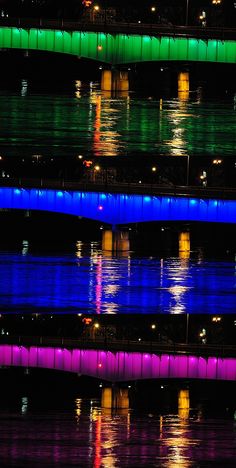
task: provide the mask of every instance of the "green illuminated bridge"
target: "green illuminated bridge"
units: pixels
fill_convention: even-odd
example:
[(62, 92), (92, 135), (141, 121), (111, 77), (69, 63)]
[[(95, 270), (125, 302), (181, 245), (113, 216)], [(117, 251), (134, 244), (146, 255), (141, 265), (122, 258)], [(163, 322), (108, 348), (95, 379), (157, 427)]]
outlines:
[(40, 20), (33, 20), (11, 19), (0, 19), (0, 48), (4, 49), (11, 48), (15, 49), (34, 50), (71, 54), (83, 58), (95, 60), (112, 65), (119, 65), (137, 62), (154, 61), (193, 61), (227, 63), (236, 63), (236, 30), (220, 30), (213, 28), (198, 28), (166, 26), (158, 25), (120, 24), (114, 23), (109, 25), (105, 24), (89, 24)]

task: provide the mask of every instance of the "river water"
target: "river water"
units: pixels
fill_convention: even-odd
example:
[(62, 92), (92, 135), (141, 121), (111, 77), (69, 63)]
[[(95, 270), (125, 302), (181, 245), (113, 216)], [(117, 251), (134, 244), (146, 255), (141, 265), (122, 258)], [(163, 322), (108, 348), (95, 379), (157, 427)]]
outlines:
[[(214, 181), (220, 182), (229, 176), (230, 184), (235, 184), (236, 136), (235, 130), (236, 112), (232, 96), (215, 100), (204, 99), (197, 93), (191, 93), (188, 100), (150, 96), (141, 97), (133, 93), (117, 97), (101, 94), (96, 83), (85, 84), (77, 81), (59, 92), (53, 89), (34, 89), (32, 81), (24, 79), (15, 86), (3, 86), (0, 91), (0, 176), (5, 177), (40, 175), (47, 177), (81, 177), (81, 159), (98, 159), (103, 165), (105, 160), (114, 165), (114, 161), (121, 160), (121, 166), (129, 159), (132, 172), (137, 165), (142, 172), (151, 171), (151, 167), (170, 157), (183, 161), (184, 171), (189, 157), (191, 167), (195, 164), (196, 174), (192, 174), (192, 182), (199, 170), (206, 170), (210, 175), (213, 159), (222, 159), (214, 173)], [(32, 249), (30, 241), (24, 239), (17, 248), (0, 248), (0, 313), (17, 314), (34, 313), (59, 314), (219, 314), (235, 314), (235, 266), (234, 249), (222, 258), (193, 253), (189, 258), (181, 258), (173, 254), (161, 255), (132, 252), (123, 257), (103, 255), (100, 242), (90, 242), (91, 235), (85, 244), (80, 239), (68, 250)], [(2, 396), (0, 406), (0, 467), (74, 466), (102, 468), (135, 467), (188, 468), (235, 467), (236, 454), (234, 417), (210, 418), (194, 417), (183, 421), (177, 414), (132, 409), (125, 414), (105, 414), (98, 401), (75, 398), (65, 404), (66, 397), (52, 406), (46, 392), (37, 401), (32, 402), (28, 394), (17, 399), (13, 391), (13, 397)], [(46, 237), (46, 229), (40, 228), (37, 235)], [(179, 182), (184, 183), (186, 174), (181, 171)], [(18, 239), (17, 228), (10, 233)], [(167, 174), (169, 179), (176, 183), (171, 172)], [(228, 166), (228, 174), (221, 168)], [(1, 240), (5, 234), (2, 228)]]
[(190, 93), (188, 100), (182, 100), (177, 97), (169, 98), (162, 98), (146, 95), (142, 97), (134, 92), (121, 96), (114, 97), (100, 92), (98, 83), (84, 83), (78, 80), (67, 83), (59, 91), (51, 85), (46, 89), (41, 87), (35, 89), (35, 83), (29, 80), (21, 80), (0, 90), (0, 150), (3, 156), (29, 157), (33, 155), (40, 155), (55, 158), (62, 156), (67, 158), (79, 155), (107, 157), (126, 156), (132, 153), (134, 163), (137, 153), (146, 156), (207, 156), (211, 157), (222, 156), (235, 156), (236, 146), (236, 137), (235, 133), (236, 113), (234, 100), (232, 95), (214, 99), (203, 98), (197, 93)]
[[(195, 93), (190, 94), (188, 101), (177, 98), (162, 99), (150, 96), (141, 97), (134, 93), (122, 96), (112, 97), (100, 93), (97, 83), (84, 83), (80, 81), (71, 81), (70, 85), (58, 91), (52, 87), (35, 89), (35, 82), (26, 79), (0, 89), (0, 161), (2, 177), (19, 175), (23, 176), (42, 175), (46, 177), (56, 177), (66, 175), (80, 178), (81, 161), (78, 157), (115, 161), (128, 159), (132, 161), (131, 168), (133, 174), (139, 165), (143, 175), (147, 169), (151, 171), (151, 165), (156, 157), (169, 160), (170, 156), (183, 160), (186, 168), (186, 156), (190, 157), (190, 167), (193, 160), (204, 167), (217, 156), (230, 163), (230, 178), (234, 180), (236, 141), (235, 125), (236, 113), (232, 97), (208, 100)], [(36, 311), (66, 313), (76, 312), (97, 314), (106, 313), (235, 313), (235, 260), (233, 254), (225, 260), (206, 260), (202, 256), (183, 259), (171, 255), (165, 259), (162, 255), (151, 257), (131, 252), (126, 258), (103, 256), (100, 250), (101, 244), (92, 242), (86, 252), (80, 240), (70, 253), (60, 252), (56, 255), (29, 253), (29, 244), (26, 239), (18, 251), (0, 251), (1, 280), (0, 285), (0, 310), (8, 312)], [(47, 229), (38, 229), (38, 237), (46, 236)], [(214, 175), (219, 182), (222, 173), (221, 169)], [(20, 228), (16, 225), (10, 234), (14, 236)], [(213, 167), (218, 170), (222, 163)]]
[(182, 314), (186, 313), (195, 314), (218, 314), (235, 313), (235, 303), (236, 265), (234, 257), (216, 260), (204, 258), (196, 253), (192, 258), (139, 256), (131, 252), (125, 256), (104, 255), (100, 249), (100, 242), (94, 242), (86, 245), (79, 241), (73, 246), (69, 252), (57, 252), (51, 253), (36, 251), (30, 251), (30, 245), (28, 241), (23, 241), (21, 250), (10, 251), (4, 250), (0, 251), (0, 311), (12, 313), (55, 313), (126, 314)]
[(122, 413), (110, 414), (101, 409), (98, 400), (87, 400), (79, 398), (61, 401), (58, 408), (55, 403), (50, 407), (47, 399), (43, 402), (40, 398), (36, 402), (25, 396), (5, 403), (5, 408), (0, 411), (0, 462), (2, 467), (33, 467), (46, 466), (74, 467), (117, 468), (122, 466), (135, 468), (140, 467), (181, 468), (209, 468), (213, 466), (218, 468), (235, 466), (236, 452), (235, 442), (236, 428), (233, 418), (219, 419), (192, 417), (187, 420), (179, 418), (177, 414), (159, 414), (154, 411), (150, 413), (132, 410)]

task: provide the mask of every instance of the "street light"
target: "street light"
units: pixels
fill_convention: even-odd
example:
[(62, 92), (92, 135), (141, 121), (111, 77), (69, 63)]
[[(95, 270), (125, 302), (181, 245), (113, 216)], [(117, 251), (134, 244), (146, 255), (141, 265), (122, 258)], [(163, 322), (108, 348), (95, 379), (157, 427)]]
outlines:
[(186, 0), (186, 18), (185, 25), (187, 26), (188, 25), (188, 21), (189, 7), (189, 0)]
[(189, 155), (190, 154), (186, 155), (187, 159), (187, 167), (186, 182), (186, 186), (190, 185), (189, 184)]
[(187, 313), (186, 316), (186, 332), (185, 343), (188, 344), (189, 338), (189, 313)]

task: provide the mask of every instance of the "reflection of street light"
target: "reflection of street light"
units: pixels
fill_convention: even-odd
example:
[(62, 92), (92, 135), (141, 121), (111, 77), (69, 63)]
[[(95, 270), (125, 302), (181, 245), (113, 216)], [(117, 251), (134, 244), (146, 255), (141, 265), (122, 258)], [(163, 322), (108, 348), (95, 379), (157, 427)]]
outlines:
[(152, 324), (151, 327), (152, 330), (155, 330), (156, 328), (156, 324)]
[(151, 12), (156, 12), (156, 7), (154, 6), (151, 7)]

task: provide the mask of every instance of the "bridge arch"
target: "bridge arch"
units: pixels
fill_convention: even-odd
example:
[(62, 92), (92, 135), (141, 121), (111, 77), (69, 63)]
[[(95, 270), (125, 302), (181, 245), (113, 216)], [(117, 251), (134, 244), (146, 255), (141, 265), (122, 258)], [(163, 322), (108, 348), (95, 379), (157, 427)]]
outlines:
[(126, 352), (118, 351), (114, 352), (99, 350), (71, 349), (33, 346), (27, 347), (16, 345), (0, 345), (0, 366), (15, 366), (19, 367), (52, 369), (76, 373), (86, 376), (93, 377), (112, 382), (122, 382), (134, 380), (166, 378), (175, 379), (187, 379), (228, 380), (236, 380), (236, 359), (224, 357), (206, 357), (190, 355), (157, 354), (134, 352)]
[(236, 200), (205, 199), (180, 196), (149, 195), (127, 194), (103, 192), (72, 191), (38, 188), (0, 187), (0, 208), (11, 209), (22, 209), (29, 210), (48, 211), (79, 216), (115, 226), (133, 223), (153, 221), (187, 221), (229, 223), (236, 223)]
[(236, 63), (236, 41), (232, 40), (208, 39), (203, 39), (191, 37), (182, 37), (154, 35), (145, 35), (118, 33), (110, 34), (110, 33), (86, 31), (72, 31), (56, 29), (4, 27), (0, 27), (0, 48), (11, 48), (29, 50), (37, 50), (70, 54), (89, 59), (114, 65), (151, 61), (183, 61), (227, 63)]

